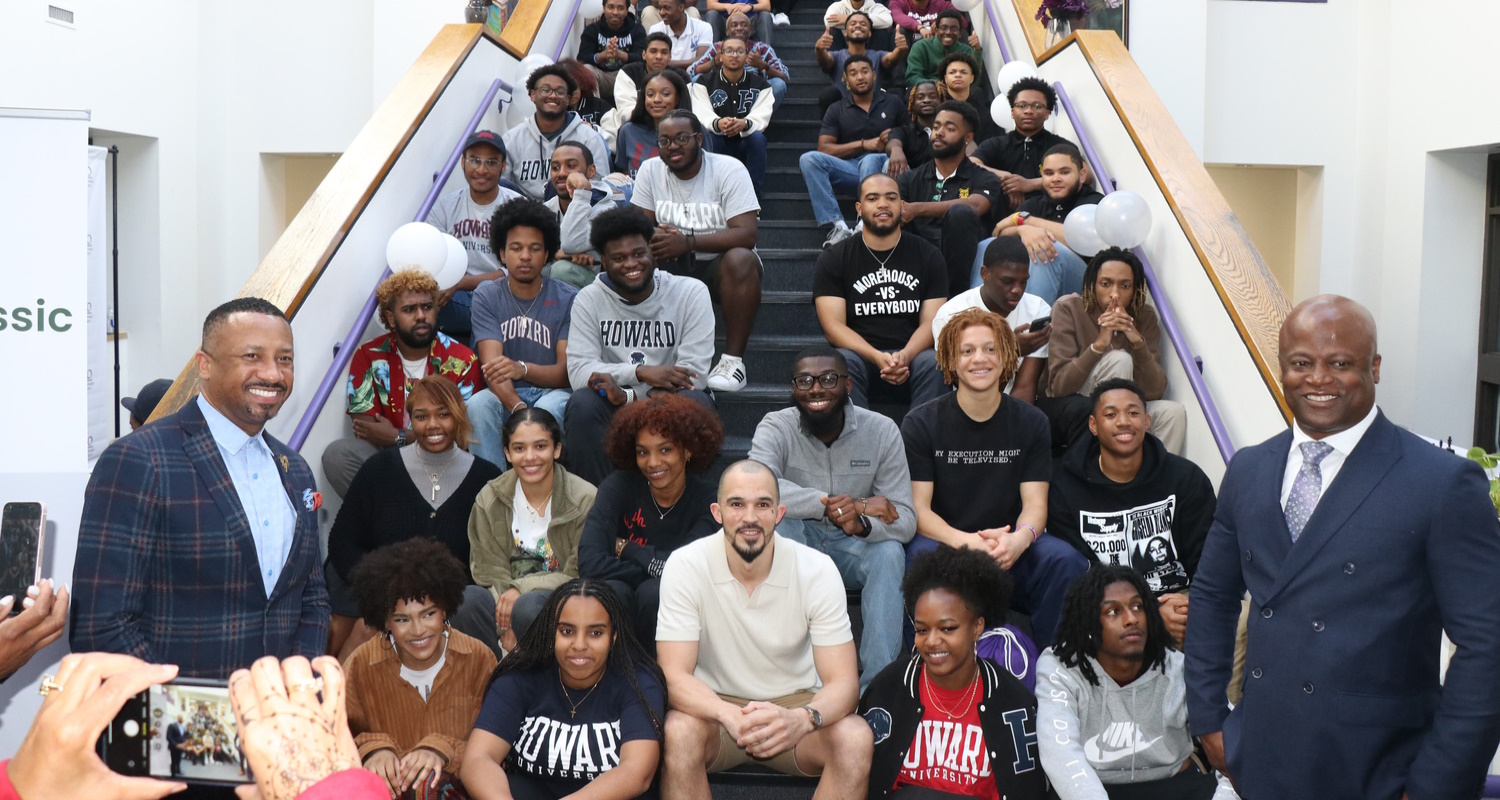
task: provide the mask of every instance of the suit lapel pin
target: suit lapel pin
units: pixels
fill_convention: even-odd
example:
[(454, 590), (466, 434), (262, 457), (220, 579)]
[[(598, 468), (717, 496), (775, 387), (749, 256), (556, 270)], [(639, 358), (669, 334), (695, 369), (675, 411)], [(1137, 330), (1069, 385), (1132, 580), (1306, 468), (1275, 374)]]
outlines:
[(280, 455), (278, 458), (284, 473), (285, 474), (289, 472), (289, 460), (288, 456), (284, 455)]
[(322, 507), (322, 494), (311, 489), (305, 489), (301, 498), (307, 511), (314, 511)]

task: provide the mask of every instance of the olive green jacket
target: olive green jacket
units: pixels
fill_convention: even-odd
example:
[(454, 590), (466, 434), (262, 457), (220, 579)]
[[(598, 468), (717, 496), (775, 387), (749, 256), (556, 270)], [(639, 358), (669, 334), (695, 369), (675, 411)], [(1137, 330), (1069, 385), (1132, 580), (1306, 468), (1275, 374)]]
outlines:
[(578, 575), (578, 547), (586, 518), (594, 502), (596, 487), (584, 480), (567, 472), (560, 463), (554, 467), (554, 492), (551, 500), (552, 516), (546, 536), (559, 565), (559, 570), (532, 574), (517, 578), (512, 575), (512, 559), (516, 547), (512, 527), (515, 512), (513, 501), (518, 478), (515, 470), (508, 470), (485, 485), (479, 493), (469, 519), (468, 532), (471, 548), (471, 569), (476, 583), (486, 587), (497, 598), (511, 587), (523, 594), (533, 590), (551, 591)]

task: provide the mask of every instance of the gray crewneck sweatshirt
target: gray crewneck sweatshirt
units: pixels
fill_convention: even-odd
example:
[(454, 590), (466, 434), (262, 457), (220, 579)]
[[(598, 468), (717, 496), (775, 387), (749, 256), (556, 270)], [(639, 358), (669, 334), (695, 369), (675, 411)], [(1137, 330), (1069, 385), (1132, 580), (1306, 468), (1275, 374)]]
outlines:
[(831, 447), (802, 429), (800, 412), (795, 406), (765, 414), (753, 437), (749, 457), (767, 465), (777, 474), (782, 502), (787, 506), (787, 515), (832, 532), (835, 528), (826, 516), (822, 498), (844, 494), (857, 498), (885, 496), (900, 514), (898, 520), (890, 525), (870, 516), (871, 531), (866, 541), (895, 540), (906, 544), (916, 532), (916, 518), (904, 445), (898, 427), (884, 415), (849, 404), (845, 408), (845, 426)]
[(567, 358), (568, 377), (573, 391), (586, 390), (590, 374), (597, 372), (610, 374), (621, 388), (643, 386), (634, 373), (637, 366), (678, 365), (695, 374), (694, 388), (704, 388), (714, 348), (714, 318), (708, 289), (701, 280), (677, 276), (657, 268), (653, 276), (653, 292), (639, 304), (626, 303), (605, 274), (579, 292), (573, 304)]

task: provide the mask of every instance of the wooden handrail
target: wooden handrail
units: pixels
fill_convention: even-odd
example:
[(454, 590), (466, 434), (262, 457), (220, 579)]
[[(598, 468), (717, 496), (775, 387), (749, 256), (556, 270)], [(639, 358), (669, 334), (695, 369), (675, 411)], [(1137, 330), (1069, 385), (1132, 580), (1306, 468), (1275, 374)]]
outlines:
[(551, 5), (551, 0), (522, 0), (516, 7), (497, 41), (504, 50), (517, 59), (525, 58), (530, 51), (544, 19)]
[[(282, 308), (290, 320), (294, 316), (405, 147), (448, 84), (483, 35), (493, 37), (479, 24), (446, 25), (412, 65), (358, 134), (241, 289), (238, 296), (259, 296)], [(191, 359), (152, 414), (151, 421), (178, 411), (199, 388), (195, 363)]]
[(1198, 257), (1288, 423), (1293, 419), (1281, 389), (1278, 356), (1280, 327), (1292, 305), (1202, 163), (1115, 32), (1084, 30), (1074, 32), (1071, 37), (1091, 66)]

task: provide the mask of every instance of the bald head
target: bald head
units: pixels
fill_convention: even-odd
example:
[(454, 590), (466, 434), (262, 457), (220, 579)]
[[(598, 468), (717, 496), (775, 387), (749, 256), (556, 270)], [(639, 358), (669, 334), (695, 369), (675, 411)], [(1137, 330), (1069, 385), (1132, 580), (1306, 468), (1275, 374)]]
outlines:
[(1377, 351), (1376, 325), (1372, 315), (1364, 306), (1348, 298), (1336, 295), (1321, 295), (1305, 301), (1294, 308), (1281, 327), (1279, 342), (1283, 389), (1298, 426), (1315, 440), (1357, 425), (1370, 413), (1375, 401), (1375, 386), (1379, 381), (1380, 356)]
[(754, 484), (767, 485), (774, 502), (779, 503), (779, 488), (775, 473), (765, 464), (753, 459), (743, 459), (732, 464), (726, 469), (720, 479), (718, 495), (721, 504), (726, 498), (726, 488), (732, 485), (744, 485), (740, 478), (751, 478)]

